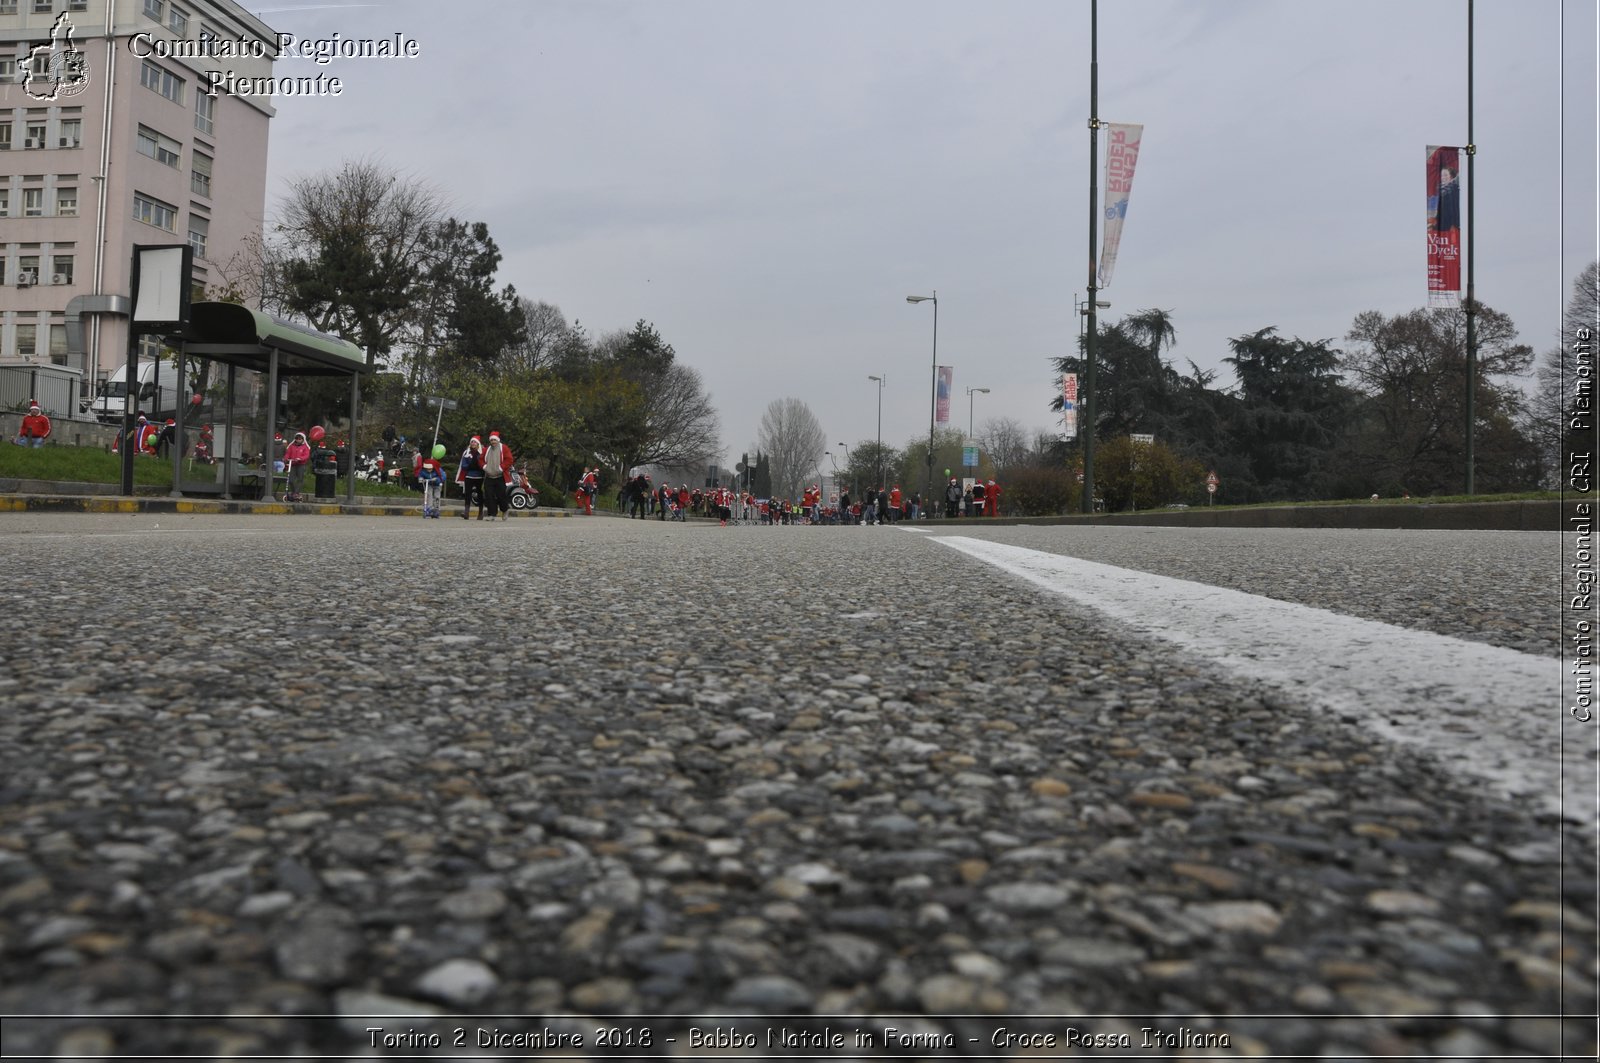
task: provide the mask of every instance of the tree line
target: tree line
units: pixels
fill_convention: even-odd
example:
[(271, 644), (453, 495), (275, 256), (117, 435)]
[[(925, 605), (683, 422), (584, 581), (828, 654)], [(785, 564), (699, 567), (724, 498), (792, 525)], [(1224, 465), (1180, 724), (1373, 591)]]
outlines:
[[(293, 182), (274, 220), (225, 271), (219, 298), (259, 305), (263, 311), (304, 320), (319, 330), (343, 336), (365, 349), (370, 371), (361, 378), (362, 436), (352, 442), (357, 448), (373, 448), (385, 423), (429, 443), (437, 419), (441, 438), (454, 447), (473, 434), (493, 428), (505, 435), (539, 478), (564, 490), (589, 465), (598, 464), (620, 480), (631, 466), (701, 468), (721, 451), (719, 422), (701, 378), (648, 321), (595, 335), (547, 302), (531, 300), (497, 279), (502, 256), (486, 224), (452, 217), (438, 191), (375, 161), (355, 161)], [(298, 384), (290, 396), (290, 416), (305, 421), (348, 417), (348, 387), (312, 379)], [(431, 401), (438, 396), (456, 403), (442, 412)]]
[[(1206, 503), (1206, 475), (1214, 470), (1222, 484), (1219, 501), (1246, 503), (1461, 494), (1465, 488), (1467, 355), (1465, 313), (1455, 309), (1419, 309), (1388, 317), (1374, 310), (1357, 314), (1339, 347), (1331, 341), (1285, 337), (1269, 325), (1229, 341), (1231, 384), (1219, 384), (1217, 370), (1177, 369), (1166, 356), (1178, 336), (1172, 311), (1148, 308), (1100, 329), (1096, 346), (1096, 489), (1108, 511)], [(1508, 316), (1481, 303), (1476, 309), (1476, 369), (1474, 375), (1474, 484), (1477, 494), (1556, 488), (1576, 394), (1572, 344), (1558, 341), (1537, 359)], [(951, 476), (997, 477), (1006, 484), (1005, 509), (1021, 516), (1079, 511), (1083, 443), (1052, 432), (1028, 432), (1015, 418), (996, 418), (976, 430), (981, 462), (972, 470), (961, 465), (964, 434), (952, 428), (935, 433), (935, 492)], [(839, 482), (856, 488), (902, 484), (908, 491), (923, 489), (929, 442), (920, 436), (900, 448), (868, 438), (855, 443), (838, 471)], [(1575, 280), (1562, 325), (1566, 338), (1600, 330), (1600, 263), (1590, 263)], [(1079, 337), (1075, 353), (1051, 360), (1052, 412), (1062, 411), (1061, 373), (1074, 372), (1085, 384), (1085, 337)], [(1532, 374), (1531, 392), (1521, 385)]]

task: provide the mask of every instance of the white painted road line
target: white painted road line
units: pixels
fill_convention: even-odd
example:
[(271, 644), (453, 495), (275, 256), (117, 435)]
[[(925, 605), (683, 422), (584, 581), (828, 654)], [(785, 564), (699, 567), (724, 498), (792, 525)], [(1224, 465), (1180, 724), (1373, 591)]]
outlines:
[(1168, 641), (1234, 676), (1265, 682), (1312, 706), (1352, 720), (1394, 742), (1425, 751), (1456, 772), (1484, 781), (1499, 796), (1536, 805), (1588, 826), (1596, 822), (1596, 730), (1571, 720), (1561, 707), (1562, 661), (1207, 585), (963, 536), (939, 536), (932, 539), (1062, 596), (1091, 607), (1150, 636)]

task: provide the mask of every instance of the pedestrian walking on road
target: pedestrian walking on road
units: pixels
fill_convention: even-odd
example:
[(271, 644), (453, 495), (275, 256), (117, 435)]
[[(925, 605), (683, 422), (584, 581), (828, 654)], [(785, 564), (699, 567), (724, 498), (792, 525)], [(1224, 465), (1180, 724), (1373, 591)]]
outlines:
[(464, 504), (462, 519), (470, 519), (475, 498), (478, 511), (477, 517), (480, 521), (484, 519), (484, 476), (482, 442), (479, 436), (472, 436), (467, 449), (461, 456), (455, 481), (462, 485)]
[(18, 435), (14, 441), (15, 445), (37, 448), (42, 447), (51, 432), (51, 423), (49, 417), (43, 413), (37, 402), (30, 402), (28, 413), (22, 419)]
[(483, 453), (483, 481), (486, 497), (489, 519), (507, 520), (509, 511), (509, 493), (513, 455), (503, 443), (497, 431), (489, 434), (489, 442)]

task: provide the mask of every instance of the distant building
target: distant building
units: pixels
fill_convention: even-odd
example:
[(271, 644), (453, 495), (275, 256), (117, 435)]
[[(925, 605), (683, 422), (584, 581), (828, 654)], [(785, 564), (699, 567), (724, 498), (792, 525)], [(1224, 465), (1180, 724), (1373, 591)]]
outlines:
[[(0, 0), (0, 364), (53, 363), (82, 371), (81, 394), (87, 398), (109, 371), (125, 362), (128, 342), (129, 272), (133, 245), (188, 243), (194, 248), (194, 283), (206, 288), (223, 282), (219, 272), (263, 225), (271, 97), (208, 93), (205, 72), (222, 66), (242, 77), (270, 77), (278, 46), (276, 33), (233, 0)], [(140, 355), (154, 358), (158, 338), (146, 337)]]

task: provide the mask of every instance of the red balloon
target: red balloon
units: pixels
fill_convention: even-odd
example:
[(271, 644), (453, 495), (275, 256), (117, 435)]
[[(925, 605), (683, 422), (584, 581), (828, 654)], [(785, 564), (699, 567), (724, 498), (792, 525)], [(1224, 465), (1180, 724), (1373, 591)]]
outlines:
[(309, 431), (309, 439), (315, 443), (321, 443), (325, 436), (325, 429), (320, 425), (313, 425)]

